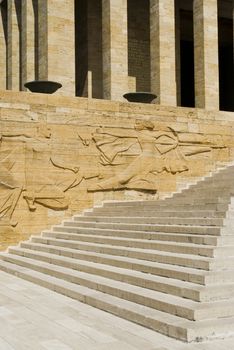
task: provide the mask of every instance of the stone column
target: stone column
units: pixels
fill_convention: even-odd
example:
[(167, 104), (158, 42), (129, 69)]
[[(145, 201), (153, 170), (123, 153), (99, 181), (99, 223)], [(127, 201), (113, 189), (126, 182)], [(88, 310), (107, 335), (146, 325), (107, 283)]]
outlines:
[(194, 32), (194, 44), (195, 76), (195, 103), (197, 108), (215, 109), (219, 110), (219, 77), (218, 54), (218, 23), (217, 4), (217, 0), (193, 0)]
[(74, 12), (74, 1), (68, 0), (59, 1), (49, 0), (34, 0), (34, 10), (36, 13), (36, 23), (38, 30), (38, 34), (36, 40), (37, 45), (36, 58), (36, 79), (43, 80), (51, 80), (60, 82), (63, 86), (56, 94), (75, 96), (75, 35)]
[(48, 79), (60, 82), (64, 86), (57, 92), (60, 94), (74, 96), (75, 94), (75, 35), (74, 12), (74, 1), (68, 0), (58, 1), (48, 0), (48, 25), (47, 29), (48, 41)]
[(150, 0), (150, 22), (151, 56), (151, 91), (158, 96), (157, 102), (161, 104), (175, 106), (177, 103), (176, 80), (176, 68), (175, 45), (175, 15), (174, 0)]
[(6, 88), (6, 12), (7, 14), (5, 6), (0, 2), (0, 90), (5, 90)]
[(102, 0), (102, 16), (103, 62), (103, 94), (105, 99), (117, 100), (121, 100), (123, 99), (122, 95), (128, 91), (128, 44), (127, 21), (127, 0)]
[(19, 15), (20, 8), (20, 2), (16, 2), (13, 0), (8, 0), (7, 3), (7, 89), (19, 91), (20, 87), (20, 46), (19, 48), (20, 42), (19, 22), (20, 14)]
[(24, 85), (25, 82), (35, 80), (35, 15), (33, 5), (33, 0), (21, 0), (22, 4), (22, 12), (21, 16), (22, 20), (21, 49), (21, 59), (22, 65), (21, 69), (22, 73), (22, 89), (25, 90)]
[(176, 44), (175, 42), (176, 52), (176, 78), (177, 98), (177, 105), (180, 106), (181, 106), (181, 58), (180, 41), (181, 37), (180, 24), (180, 7), (177, 5), (175, 9), (175, 36)]

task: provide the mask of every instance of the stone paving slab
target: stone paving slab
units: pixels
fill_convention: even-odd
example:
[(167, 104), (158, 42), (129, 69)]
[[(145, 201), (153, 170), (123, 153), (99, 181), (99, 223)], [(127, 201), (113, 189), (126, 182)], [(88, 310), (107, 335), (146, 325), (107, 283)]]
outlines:
[(0, 350), (119, 350), (222, 350), (230, 350), (234, 348), (234, 338), (198, 344), (186, 344), (117, 317), (41, 287), (2, 272), (0, 272)]

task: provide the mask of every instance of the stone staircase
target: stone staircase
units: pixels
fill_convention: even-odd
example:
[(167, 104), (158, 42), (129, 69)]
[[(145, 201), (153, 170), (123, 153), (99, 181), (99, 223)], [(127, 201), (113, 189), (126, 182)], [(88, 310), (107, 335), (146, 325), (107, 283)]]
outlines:
[(155, 201), (140, 201), (110, 202), (86, 211), (80, 216), (76, 216), (49, 230), (44, 230), (40, 236), (32, 236), (30, 240), (22, 243), (16, 247), (10, 247), (8, 251), (0, 254), (0, 269), (96, 307), (145, 326), (172, 337), (188, 342), (234, 335), (234, 193), (234, 166), (232, 165), (204, 179), (167, 199)]

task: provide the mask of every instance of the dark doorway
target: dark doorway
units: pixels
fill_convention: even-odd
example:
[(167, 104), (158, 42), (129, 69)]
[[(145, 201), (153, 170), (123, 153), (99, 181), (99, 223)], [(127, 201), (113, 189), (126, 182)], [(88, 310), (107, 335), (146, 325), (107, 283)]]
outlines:
[(195, 107), (195, 99), (194, 76), (194, 51), (193, 28), (193, 12), (189, 10), (180, 10), (180, 61), (181, 97), (181, 106), (190, 107)]
[(87, 12), (87, 0), (75, 0), (75, 60), (76, 82), (76, 96), (85, 96), (85, 92), (84, 92), (87, 74), (88, 72), (88, 35)]
[(135, 85), (136, 91), (150, 91), (150, 11), (149, 0), (144, 0), (144, 6), (142, 6), (142, 0), (128, 0), (128, 43), (128, 75), (134, 79), (135, 79)]
[(233, 22), (231, 19), (223, 18), (219, 18), (219, 68), (220, 102), (220, 110), (229, 111), (234, 111), (234, 78), (233, 55)]
[(195, 102), (194, 81), (194, 47), (193, 43), (194, 42), (181, 40), (181, 49), (180, 47), (181, 53), (181, 104), (182, 106), (193, 107), (195, 106)]
[(76, 96), (90, 97), (99, 98), (103, 98), (103, 86), (102, 84), (103, 80), (102, 57), (102, 0), (75, 0), (75, 55), (76, 59), (75, 63), (76, 71)]

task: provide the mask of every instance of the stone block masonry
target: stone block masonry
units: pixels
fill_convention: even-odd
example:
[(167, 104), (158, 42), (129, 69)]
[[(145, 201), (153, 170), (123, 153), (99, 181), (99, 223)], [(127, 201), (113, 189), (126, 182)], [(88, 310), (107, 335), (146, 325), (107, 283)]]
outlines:
[(0, 91), (0, 132), (1, 136), (0, 151), (1, 172), (0, 211), (1, 247), (5, 248), (9, 243), (15, 243), (56, 223), (69, 216), (104, 200), (155, 199), (165, 193), (173, 192), (182, 183), (186, 183), (206, 174), (213, 169), (221, 162), (233, 161), (233, 120), (232, 113), (153, 105), (134, 104), (102, 100), (43, 95), (23, 92)]

